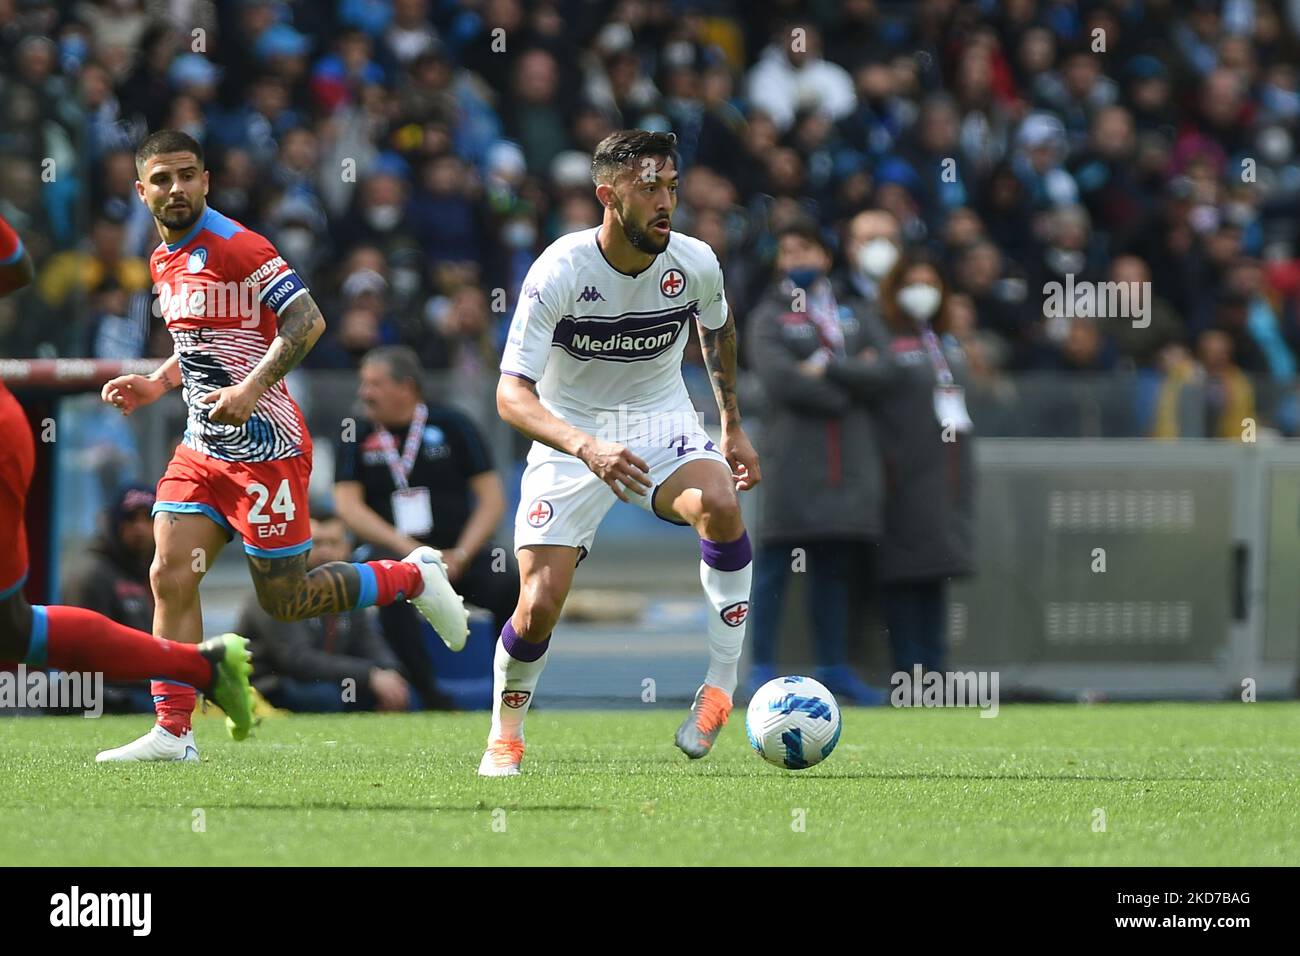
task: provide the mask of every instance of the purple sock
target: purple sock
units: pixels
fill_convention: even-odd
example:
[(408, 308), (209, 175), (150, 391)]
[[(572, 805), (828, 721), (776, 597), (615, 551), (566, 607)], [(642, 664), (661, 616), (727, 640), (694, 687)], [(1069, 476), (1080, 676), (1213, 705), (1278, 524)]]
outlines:
[(714, 569), (727, 572), (740, 570), (752, 561), (752, 548), (746, 531), (739, 538), (730, 542), (716, 542), (705, 539), (700, 539), (700, 549), (703, 562)]
[(548, 647), (551, 634), (540, 642), (534, 643), (523, 640), (515, 631), (512, 620), (507, 620), (502, 630), (500, 637), (502, 645), (509, 655), (520, 662), (535, 662), (545, 653)]

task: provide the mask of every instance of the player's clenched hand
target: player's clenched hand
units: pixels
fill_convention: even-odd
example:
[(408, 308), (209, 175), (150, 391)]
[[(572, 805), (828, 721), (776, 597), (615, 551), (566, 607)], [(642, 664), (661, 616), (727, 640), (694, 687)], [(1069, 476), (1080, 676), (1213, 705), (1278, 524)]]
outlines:
[(215, 423), (237, 426), (242, 426), (250, 418), (260, 396), (257, 391), (242, 383), (237, 385), (220, 388), (202, 397), (199, 402), (213, 406), (209, 412), (209, 420)]
[(761, 481), (761, 475), (758, 455), (742, 429), (735, 427), (724, 431), (721, 444), (721, 450), (732, 470), (737, 490), (744, 491), (752, 489)]
[(645, 461), (622, 445), (597, 439), (580, 453), (580, 457), (590, 470), (603, 480), (621, 501), (629, 501), (624, 489), (643, 496), (652, 486), (649, 476), (649, 467)]
[(149, 404), (161, 397), (167, 390), (166, 385), (160, 380), (137, 374), (131, 374), (110, 379), (101, 389), (101, 399), (119, 409), (124, 415), (128, 415), (141, 406)]

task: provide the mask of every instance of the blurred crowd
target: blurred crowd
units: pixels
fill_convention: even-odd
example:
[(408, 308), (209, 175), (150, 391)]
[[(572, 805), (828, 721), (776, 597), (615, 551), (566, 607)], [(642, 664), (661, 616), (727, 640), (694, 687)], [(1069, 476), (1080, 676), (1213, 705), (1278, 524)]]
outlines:
[[(1289, 435), (1300, 430), (1292, 389), (1300, 340), (1299, 166), (1292, 147), (1300, 125), (1300, 3), (1278, 0), (915, 0), (772, 0), (535, 0), (83, 0), (66, 4), (0, 0), (0, 210), (22, 233), (40, 268), (35, 290), (0, 308), (0, 354), (123, 357), (168, 354), (171, 345), (151, 310), (146, 257), (158, 238), (135, 192), (131, 148), (147, 131), (176, 126), (197, 137), (209, 153), (213, 207), (269, 236), (310, 283), (331, 325), (307, 365), (352, 369), (373, 346), (409, 344), (426, 366), (492, 375), (522, 277), (536, 254), (557, 236), (600, 222), (588, 169), (592, 147), (612, 129), (635, 126), (678, 133), (683, 175), (676, 227), (709, 242), (724, 264), (728, 297), (741, 324), (772, 278), (779, 232), (794, 221), (813, 221), (830, 243), (838, 272), (870, 300), (884, 259), (848, 227), (867, 208), (892, 213), (900, 249), (922, 248), (944, 274), (948, 331), (964, 348), (976, 387), (1025, 370), (1061, 375), (1130, 371), (1153, 378), (1145, 425), (1152, 435), (1186, 431), (1177, 392), (1189, 383), (1207, 390), (1206, 434), (1231, 433), (1231, 415), (1255, 409), (1258, 382), (1273, 396), (1259, 414)], [(1150, 323), (1044, 315), (1043, 286), (1064, 280), (1151, 282)]]

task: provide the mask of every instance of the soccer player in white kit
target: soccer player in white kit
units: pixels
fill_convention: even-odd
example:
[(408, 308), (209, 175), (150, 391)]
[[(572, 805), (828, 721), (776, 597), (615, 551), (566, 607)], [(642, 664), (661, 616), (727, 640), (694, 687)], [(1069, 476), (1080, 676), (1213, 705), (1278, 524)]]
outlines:
[[(526, 277), (501, 364), (496, 406), (502, 418), (532, 440), (515, 523), (515, 546), (521, 574), (520, 602), (502, 631), (495, 654), (493, 715), (480, 775), (517, 775), (524, 751), (523, 722), (547, 659), (548, 644), (580, 561), (592, 547), (598, 525), (616, 500), (630, 501), (671, 522), (693, 527), (700, 537), (702, 583), (710, 608), (708, 629), (709, 669), (676, 736), (677, 746), (693, 759), (706, 756), (730, 713), (750, 600), (751, 548), (736, 495), (760, 481), (759, 459), (742, 428), (736, 397), (736, 330), (728, 311), (720, 265), (707, 243), (670, 231), (677, 201), (676, 135), (624, 129), (601, 141), (592, 159), (592, 175), (604, 213), (602, 226), (561, 237), (542, 253)], [(680, 363), (694, 319), (721, 416), (721, 442), (716, 446), (701, 427), (682, 378)]]

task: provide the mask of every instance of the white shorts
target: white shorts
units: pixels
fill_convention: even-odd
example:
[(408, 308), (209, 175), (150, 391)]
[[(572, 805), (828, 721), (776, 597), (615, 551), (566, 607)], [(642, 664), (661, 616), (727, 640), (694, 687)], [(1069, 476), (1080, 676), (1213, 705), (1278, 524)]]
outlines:
[[(597, 529), (610, 507), (620, 501), (613, 491), (579, 459), (538, 443), (533, 444), (521, 482), (521, 497), (515, 520), (514, 550), (531, 545), (565, 545), (579, 548), (583, 556), (591, 550)], [(726, 460), (702, 427), (695, 425), (691, 432), (674, 440), (666, 447), (627, 447), (647, 463), (653, 487), (644, 495), (628, 492), (628, 499), (654, 515), (654, 499), (660, 485), (685, 463), (700, 459), (716, 460), (726, 467)]]

